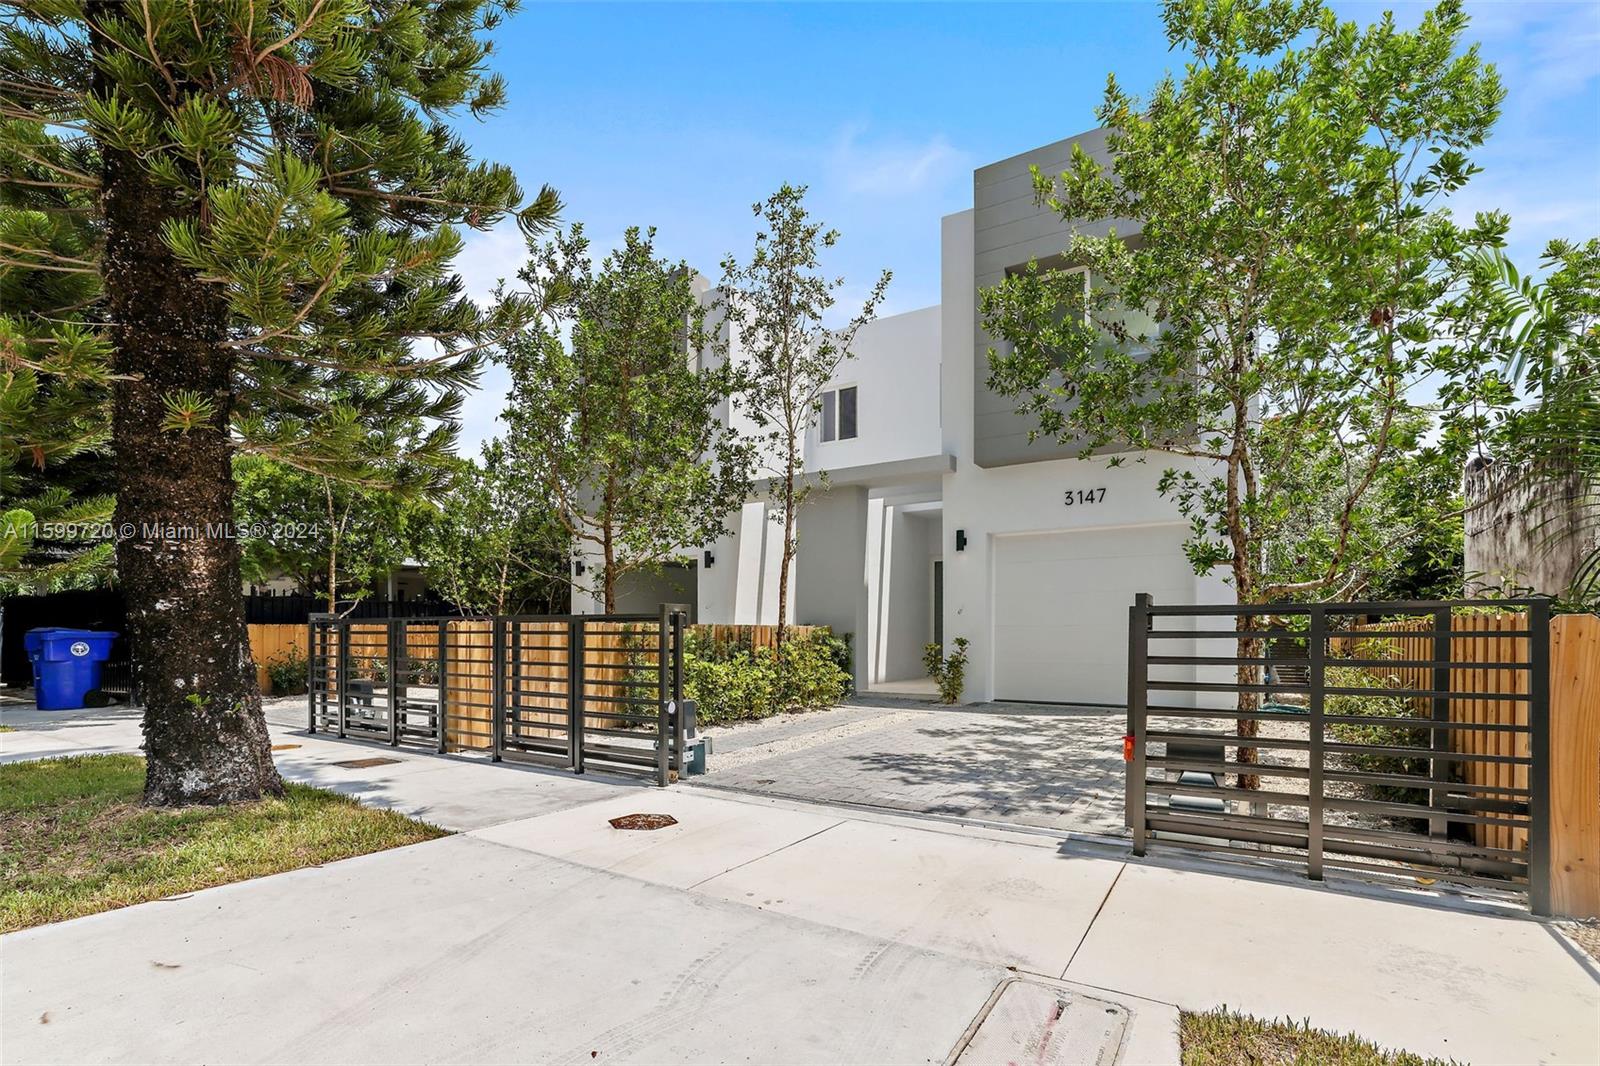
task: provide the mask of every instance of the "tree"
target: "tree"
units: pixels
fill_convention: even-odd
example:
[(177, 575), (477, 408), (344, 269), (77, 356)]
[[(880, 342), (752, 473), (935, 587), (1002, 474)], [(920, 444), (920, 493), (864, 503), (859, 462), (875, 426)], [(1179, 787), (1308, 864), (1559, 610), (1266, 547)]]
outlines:
[[(1074, 227), (1066, 262), (1091, 272), (1086, 308), (1083, 276), (1034, 265), (981, 296), (985, 323), (1015, 351), (991, 354), (991, 384), (1038, 418), (1040, 432), (1093, 454), (1120, 447), (1186, 459), (1166, 469), (1159, 485), (1193, 524), (1187, 550), (1198, 574), (1225, 567), (1241, 604), (1261, 604), (1284, 598), (1337, 598), (1351, 589), (1359, 560), (1382, 535), (1378, 492), (1415, 443), (1413, 394), (1444, 331), (1439, 311), (1469, 250), (1498, 243), (1507, 223), (1493, 215), (1464, 230), (1439, 205), (1475, 172), (1465, 153), (1485, 140), (1503, 95), (1495, 72), (1460, 43), (1468, 20), (1454, 0), (1427, 12), (1414, 32), (1397, 29), (1390, 15), (1366, 29), (1340, 22), (1316, 0), (1173, 0), (1163, 8), (1169, 42), (1193, 56), (1179, 81), (1167, 76), (1142, 103), (1110, 81), (1098, 117), (1109, 130), (1109, 170), (1079, 151), (1059, 179), (1035, 174), (1040, 197)], [(1306, 531), (1294, 522), (1312, 480), (1334, 495), (1326, 535), (1298, 542), (1294, 551), (1268, 549)], [(1083, 221), (1139, 219), (1138, 241), (1081, 233)], [(1239, 683), (1252, 684), (1259, 668), (1240, 666)], [(1253, 657), (1254, 641), (1240, 641), (1240, 658)], [(1255, 722), (1240, 721), (1241, 735), (1255, 736)], [(1245, 692), (1239, 709), (1254, 709), (1255, 697)]]
[(688, 266), (655, 258), (654, 230), (627, 229), (623, 246), (594, 267), (581, 226), (536, 249), (520, 276), (528, 285), (550, 291), (550, 316), (505, 344), (502, 355), (513, 380), (505, 413), (507, 456), (527, 481), (552, 502), (572, 542), (595, 549), (602, 561), (597, 583), (606, 613), (615, 611), (617, 582), (626, 573), (659, 566), (688, 548), (723, 534), (725, 517), (749, 492), (747, 448), (715, 414), (729, 394), (730, 378), (723, 368), (689, 366), (704, 346), (704, 308), (696, 296)]
[(824, 324), (844, 279), (827, 277), (821, 272), (820, 251), (836, 246), (840, 234), (811, 218), (804, 205), (805, 186), (784, 185), (766, 201), (752, 205), (753, 214), (762, 221), (750, 261), (742, 265), (732, 254), (723, 261), (721, 308), (742, 351), (741, 384), (735, 403), (756, 427), (757, 455), (767, 473), (773, 520), (783, 528), (776, 641), (780, 649), (786, 634), (789, 578), (797, 546), (797, 515), (813, 485), (803, 481), (805, 436), (819, 414), (823, 390), (834, 380), (842, 363), (853, 357), (852, 345), (859, 328), (874, 317), (892, 275), (886, 269), (870, 290), (860, 312), (836, 329)]
[(347, 613), (385, 581), (389, 573), (412, 555), (434, 516), (431, 505), (385, 489), (376, 489), (301, 470), (261, 456), (244, 456), (235, 461), (237, 524), (243, 538), (242, 572), (245, 580), (260, 584), (279, 576), (291, 577), (305, 595), (322, 595), (329, 613)]
[(516, 614), (527, 613), (561, 613), (567, 609), (567, 572), (570, 547), (567, 529), (551, 506), (528, 496), (526, 481), (515, 470), (501, 441), (492, 439), (483, 446), (479, 463), (460, 459), (446, 490), (439, 500), (439, 514), (422, 541), (421, 558), (430, 584), (464, 613)]
[[(453, 223), (487, 228), (518, 207), (523, 196), (507, 168), (475, 163), (445, 119), (461, 107), (477, 115), (501, 104), (503, 82), (485, 71), (490, 46), (479, 36), (498, 22), (502, 5), (486, 1), (152, 3), (107, 1), (10, 4), (0, 16), (0, 287), (22, 297), (3, 308), (4, 369), (36, 378), (38, 392), (94, 421), (107, 411), (116, 478), (117, 567), (145, 696), (146, 803), (227, 803), (279, 792), (245, 636), (231, 463), (236, 451), (252, 451), (336, 480), (376, 481), (379, 456), (366, 449), (390, 422), (422, 420), (435, 426), (421, 441), (424, 456), (449, 450), (461, 391), (475, 379), (480, 349), (530, 310), (509, 300), (490, 318), (465, 299), (449, 265), (462, 244)], [(547, 188), (519, 215), (528, 228), (546, 224), (559, 204)], [(45, 410), (29, 414), (22, 440), (47, 440)], [(43, 274), (76, 279), (75, 293), (39, 280)]]
[(1533, 551), (1545, 555), (1556, 586), (1533, 591), (1557, 597), (1558, 605), (1586, 611), (1600, 605), (1600, 237), (1581, 242), (1551, 241), (1541, 256), (1542, 282), (1520, 271), (1502, 251), (1480, 253), (1470, 260), (1469, 285), (1447, 310), (1454, 330), (1438, 361), (1450, 377), (1443, 393), (1449, 426), (1478, 463), (1492, 463), (1491, 490), (1468, 507), (1483, 508), (1510, 495), (1532, 519)]

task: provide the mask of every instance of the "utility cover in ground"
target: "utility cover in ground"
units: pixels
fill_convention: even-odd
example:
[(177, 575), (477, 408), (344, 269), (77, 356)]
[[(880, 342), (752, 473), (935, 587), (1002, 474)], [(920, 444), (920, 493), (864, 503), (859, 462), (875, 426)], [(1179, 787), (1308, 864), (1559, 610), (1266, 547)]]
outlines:
[(985, 1066), (1000, 1063), (1060, 1064), (1064, 1066), (1110, 1066), (1118, 1061), (1129, 1019), (1128, 1009), (1118, 1004), (1086, 996), (1072, 989), (1019, 979), (1008, 981), (980, 1020), (976, 1031), (953, 1059), (959, 1066)]

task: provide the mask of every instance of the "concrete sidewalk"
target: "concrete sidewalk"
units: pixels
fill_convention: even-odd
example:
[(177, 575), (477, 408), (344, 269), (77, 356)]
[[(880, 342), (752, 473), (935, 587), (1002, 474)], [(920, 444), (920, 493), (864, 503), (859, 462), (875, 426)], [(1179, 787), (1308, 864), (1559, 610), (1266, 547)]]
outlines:
[[(1038, 834), (1013, 833), (681, 786), (670, 789), (312, 738), (273, 726), (283, 773), (466, 831), (450, 838), (9, 935), (0, 940), (3, 1061), (607, 1061), (940, 1062), (965, 1047), (964, 1061), (1082, 1061), (1082, 1048), (1107, 1046), (1119, 1062), (1175, 1062), (1175, 1008), (1228, 1007), (1355, 1032), (1387, 1045), (1474, 1062), (1594, 1062), (1600, 1059), (1600, 982), (1553, 928), (1524, 917), (1252, 875), (1237, 868), (1163, 865)], [(79, 745), (137, 744), (136, 721), (115, 714), (43, 731), (0, 711), (21, 733), (0, 734), (0, 759)], [(652, 833), (613, 830), (607, 819), (637, 812), (670, 813), (678, 824)], [(397, 763), (352, 770), (335, 762), (390, 755)]]

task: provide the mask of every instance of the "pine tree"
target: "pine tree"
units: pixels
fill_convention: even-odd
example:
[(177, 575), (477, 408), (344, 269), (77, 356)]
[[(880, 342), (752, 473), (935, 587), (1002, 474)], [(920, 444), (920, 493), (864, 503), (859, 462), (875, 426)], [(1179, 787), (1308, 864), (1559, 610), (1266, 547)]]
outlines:
[[(145, 2), (37, 0), (0, 7), (0, 293), (0, 348), (6, 389), (25, 393), (8, 453), (39, 464), (105, 436), (115, 461), (116, 565), (145, 696), (146, 803), (227, 803), (281, 791), (254, 685), (244, 622), (231, 464), (236, 451), (259, 453), (314, 474), (373, 483), (381, 467), (425, 469), (426, 463), (376, 463), (396, 421), (430, 423), (412, 458), (421, 461), (450, 449), (462, 390), (475, 380), (482, 350), (529, 312), (524, 301), (505, 300), (487, 317), (463, 296), (450, 264), (462, 245), (455, 224), (489, 228), (524, 200), (509, 169), (475, 162), (446, 120), (456, 110), (480, 115), (503, 102), (503, 82), (485, 70), (491, 47), (484, 39), (505, 8), (488, 0), (228, 0)], [(525, 229), (547, 225), (559, 206), (548, 187), (517, 213)], [(67, 427), (53, 411), (74, 413)]]

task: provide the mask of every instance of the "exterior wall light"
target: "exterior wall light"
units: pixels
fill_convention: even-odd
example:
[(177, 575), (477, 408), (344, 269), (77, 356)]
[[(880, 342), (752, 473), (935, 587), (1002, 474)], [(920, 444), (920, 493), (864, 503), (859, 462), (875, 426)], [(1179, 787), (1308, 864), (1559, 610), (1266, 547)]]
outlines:
[(965, 551), (967, 544), (967, 537), (964, 529), (957, 529), (955, 535), (955, 551), (960, 552)]
[(708, 569), (713, 567), (715, 561), (713, 552), (707, 549), (703, 554), (703, 562), (704, 568)]
[(585, 565), (582, 560), (574, 560), (574, 574), (581, 577), (585, 572)]

